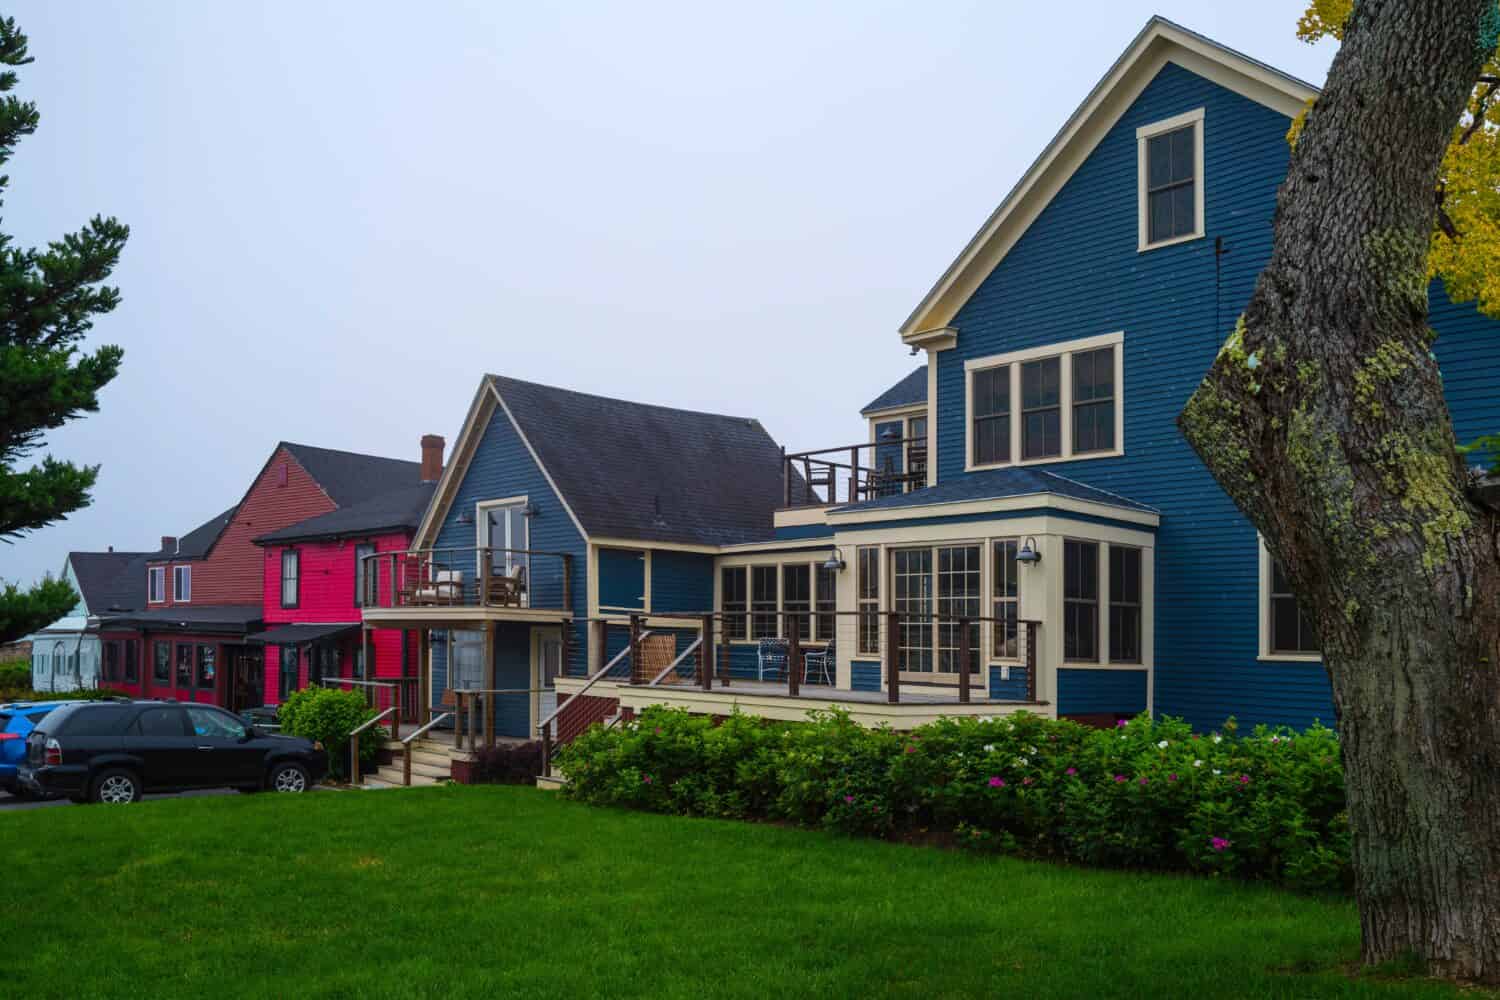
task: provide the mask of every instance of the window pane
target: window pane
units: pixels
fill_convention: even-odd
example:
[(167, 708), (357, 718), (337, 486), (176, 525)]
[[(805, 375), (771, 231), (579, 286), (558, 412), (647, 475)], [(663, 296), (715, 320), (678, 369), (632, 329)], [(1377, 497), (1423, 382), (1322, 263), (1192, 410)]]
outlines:
[(204, 707), (191, 707), (186, 710), (191, 727), (195, 735), (228, 739), (241, 739), (246, 732), (243, 724), (226, 713)]
[(156, 641), (153, 645), (153, 682), (162, 685), (171, 684), (171, 647), (169, 643)]
[(1022, 368), (1022, 383), (1023, 405), (1026, 409), (1055, 405), (1060, 401), (1060, 358), (1054, 357), (1024, 364)]
[(731, 567), (722, 569), (721, 575), (723, 622), (723, 631), (725, 638), (733, 640), (746, 638), (747, 633), (745, 613), (747, 609), (746, 596), (746, 569), (742, 567)]
[(1019, 564), (1015, 561), (1018, 548), (1015, 539), (994, 542), (993, 553), (994, 573), (992, 591), (993, 616), (996, 620), (992, 628), (993, 655), (1013, 658), (1018, 656), (1018, 632)]
[(1075, 403), (1106, 399), (1113, 397), (1113, 347), (1073, 354), (1073, 399)]
[(806, 640), (811, 636), (811, 623), (809, 613), (811, 609), (810, 576), (809, 567), (805, 564), (783, 566), (783, 607), (787, 615), (787, 621), (783, 628), (783, 634), (790, 635), (791, 623), (795, 622), (799, 639)]
[(216, 675), (216, 648), (209, 644), (198, 644), (197, 649), (197, 686), (201, 689), (214, 687)]
[(1060, 411), (1052, 409), (1027, 414), (1024, 421), (1023, 450), (1023, 457), (1029, 459), (1048, 457), (1060, 455)]
[(189, 644), (179, 644), (176, 648), (176, 687), (190, 690), (193, 686), (193, 667), (194, 647)]
[(770, 638), (778, 636), (777, 593), (778, 566), (758, 566), (752, 568), (752, 609), (756, 612), (752, 617), (752, 639)]
[(1148, 160), (1148, 188), (1156, 188), (1170, 182), (1172, 174), (1171, 163), (1171, 134), (1165, 134), (1151, 137), (1147, 140)]
[(1010, 421), (1008, 415), (978, 419), (975, 422), (974, 460), (976, 464), (988, 464), (1010, 461)]
[(1064, 659), (1093, 661), (1097, 659), (1098, 591), (1098, 543), (1065, 540), (1064, 547)]
[(136, 725), (139, 735), (149, 738), (181, 738), (187, 735), (184, 723), (186, 714), (179, 708), (153, 708), (145, 711), (138, 717)]
[(1149, 221), (1148, 242), (1154, 242), (1171, 238), (1172, 234), (1172, 194), (1169, 189), (1148, 195), (1148, 211)]
[(1294, 652), (1299, 650), (1299, 641), (1300, 615), (1295, 598), (1289, 597), (1273, 597), (1271, 603), (1271, 645), (1273, 650), (1280, 652)]
[(1193, 233), (1196, 227), (1195, 215), (1194, 188), (1192, 183), (1171, 189), (1173, 222), (1172, 235), (1187, 235)]
[(816, 624), (816, 638), (822, 641), (830, 641), (836, 636), (836, 577), (834, 572), (819, 565), (815, 577), (815, 595), (817, 615)]
[(139, 665), (138, 661), (139, 651), (138, 644), (133, 640), (124, 642), (124, 681), (131, 683), (139, 682)]
[(1193, 180), (1195, 166), (1194, 145), (1195, 126), (1187, 126), (1171, 133), (1167, 136), (1171, 141), (1171, 181)]
[(1110, 662), (1137, 663), (1141, 660), (1140, 550), (1121, 546), (1111, 546), (1109, 552), (1110, 594)]

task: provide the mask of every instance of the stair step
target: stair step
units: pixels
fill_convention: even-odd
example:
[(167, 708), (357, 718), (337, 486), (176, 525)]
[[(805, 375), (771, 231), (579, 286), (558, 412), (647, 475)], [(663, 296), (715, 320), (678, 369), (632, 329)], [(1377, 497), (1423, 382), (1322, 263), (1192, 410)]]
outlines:
[(559, 791), (566, 783), (565, 777), (553, 775), (555, 776), (538, 776), (536, 779), (536, 788), (547, 791)]
[[(414, 758), (412, 762), (411, 770), (413, 777), (420, 776), (432, 778), (438, 780), (446, 780), (451, 777), (451, 761), (445, 760), (440, 765), (422, 761)], [(389, 769), (399, 775), (403, 772), (403, 763), (399, 756), (388, 765), (383, 765), (382, 770)]]
[(381, 790), (402, 787), (399, 780), (392, 782), (376, 774), (377, 775), (364, 775), (362, 778), (362, 783), (360, 787), (366, 790)]
[[(438, 752), (430, 750), (412, 748), (411, 755), (414, 769), (422, 765), (445, 769), (451, 768), (451, 757), (447, 751)], [(398, 753), (397, 760), (401, 758)]]
[[(404, 786), (404, 772), (400, 766), (384, 765), (371, 777), (398, 786)], [(414, 767), (411, 779), (412, 786), (428, 786), (435, 785), (449, 777), (447, 774), (436, 776), (420, 773)]]

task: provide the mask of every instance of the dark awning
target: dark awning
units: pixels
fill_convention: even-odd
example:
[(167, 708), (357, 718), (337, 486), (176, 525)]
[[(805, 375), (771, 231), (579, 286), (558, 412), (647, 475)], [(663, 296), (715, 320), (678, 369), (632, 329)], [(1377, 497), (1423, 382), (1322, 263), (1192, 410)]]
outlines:
[(349, 623), (290, 624), (248, 635), (246, 641), (254, 643), (269, 643), (281, 645), (299, 645), (309, 643), (328, 641), (360, 630), (361, 623)]

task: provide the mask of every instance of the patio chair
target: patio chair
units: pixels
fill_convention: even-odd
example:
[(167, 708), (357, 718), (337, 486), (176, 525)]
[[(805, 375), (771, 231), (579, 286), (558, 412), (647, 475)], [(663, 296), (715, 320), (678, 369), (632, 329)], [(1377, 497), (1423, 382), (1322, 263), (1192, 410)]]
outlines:
[(463, 590), (463, 572), (459, 570), (449, 570), (435, 569), (431, 571), (430, 578), (417, 587), (415, 603), (422, 604), (455, 604), (461, 602)]
[(787, 639), (775, 638), (760, 639), (758, 650), (758, 665), (757, 680), (766, 680), (766, 674), (769, 669), (775, 679), (784, 678), (788, 663), (789, 645)]
[(809, 649), (804, 653), (804, 683), (833, 685), (837, 663), (835, 641), (831, 639), (823, 650)]
[(491, 605), (521, 607), (526, 589), (525, 566), (517, 566), (512, 574), (506, 575), (492, 570), (486, 579), (486, 588), (485, 603)]

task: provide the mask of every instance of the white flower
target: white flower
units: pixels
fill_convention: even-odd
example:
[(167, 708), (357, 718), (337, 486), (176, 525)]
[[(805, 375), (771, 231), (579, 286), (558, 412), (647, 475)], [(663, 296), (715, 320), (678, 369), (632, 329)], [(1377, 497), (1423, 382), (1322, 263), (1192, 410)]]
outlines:
[(1033, 746), (1028, 747), (1028, 753), (1033, 753), (1033, 754), (1037, 752), (1037, 748)]
[(1169, 745), (1169, 741), (1165, 740), (1161, 740), (1157, 745), (1159, 749), (1166, 749)]
[(986, 752), (993, 752), (995, 748), (995, 744), (987, 744), (982, 748)]
[(1219, 734), (1215, 733), (1211, 736), (1213, 743), (1217, 744), (1222, 742), (1222, 738)]
[(1203, 765), (1203, 761), (1200, 759), (1198, 759), (1193, 762), (1193, 767), (1200, 767)]
[(1273, 735), (1270, 739), (1270, 743), (1276, 744), (1280, 742), (1279, 737)]
[(1016, 762), (1018, 766), (1027, 766), (1029, 762), (1028, 758), (1021, 756), (1016, 758)]
[(1217, 776), (1222, 774), (1222, 771), (1219, 769), (1213, 769), (1212, 773)]

